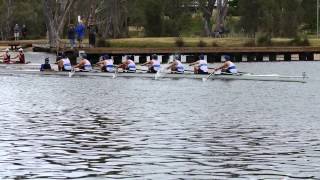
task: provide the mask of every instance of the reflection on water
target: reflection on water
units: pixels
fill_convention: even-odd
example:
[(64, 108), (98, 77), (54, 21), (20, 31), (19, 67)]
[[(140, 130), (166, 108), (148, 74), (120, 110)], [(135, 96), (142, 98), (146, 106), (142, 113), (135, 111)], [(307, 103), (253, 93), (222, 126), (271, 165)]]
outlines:
[(320, 179), (320, 137), (319, 110), (320, 106), (318, 94), (320, 86), (319, 74), (314, 67), (320, 67), (318, 63), (308, 63), (276, 64), (270, 63), (260, 67), (256, 64), (239, 64), (245, 71), (266, 72), (281, 70), (285, 74), (294, 74), (294, 70), (306, 71), (312, 78), (308, 84), (269, 82), (223, 81), (209, 81), (205, 83), (195, 80), (162, 80), (158, 81), (134, 78), (130, 79), (41, 77), (31, 76), (0, 76), (0, 133), (0, 177), (7, 179), (49, 179), (83, 178), (92, 179), (106, 178), (115, 179), (121, 178), (138, 179), (282, 179)]

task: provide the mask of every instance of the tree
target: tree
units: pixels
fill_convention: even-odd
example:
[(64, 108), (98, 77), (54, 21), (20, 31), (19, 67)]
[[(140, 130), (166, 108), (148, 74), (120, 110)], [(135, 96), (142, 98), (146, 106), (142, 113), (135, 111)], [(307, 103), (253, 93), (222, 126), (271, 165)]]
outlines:
[(316, 20), (317, 22), (316, 12), (317, 0), (303, 0), (301, 4), (302, 12), (302, 20), (304, 27), (305, 30), (310, 30), (315, 32), (317, 28), (316, 24), (317, 26)]
[(211, 36), (212, 34), (212, 21), (211, 21), (216, 0), (199, 0), (199, 6), (203, 16), (204, 22), (204, 32), (206, 36)]
[(216, 24), (215, 31), (220, 32), (221, 32), (225, 29), (224, 27), (224, 23), (227, 16), (228, 10), (228, 2), (230, 1), (226, 0), (217, 0), (217, 9)]
[(161, 36), (163, 31), (163, 7), (161, 1), (157, 0), (147, 0), (143, 10), (144, 12), (145, 24), (144, 22), (145, 35), (150, 37), (154, 37)]
[(59, 43), (60, 37), (64, 29), (65, 24), (67, 15), (74, 2), (74, 0), (43, 0), (43, 8), (45, 19), (45, 21), (48, 32), (49, 41), (50, 47), (58, 47)]
[(14, 4), (13, 0), (4, 0), (1, 2), (1, 6), (2, 8), (0, 10), (2, 12), (1, 15), (1, 31), (2, 39), (6, 39), (12, 36), (12, 32), (13, 24), (12, 19), (13, 21), (13, 12)]
[(127, 0), (101, 0), (99, 6), (100, 10), (96, 11), (100, 23), (99, 28), (106, 30), (102, 32), (102, 36), (105, 38), (117, 38), (128, 37), (128, 11), (127, 4), (128, 4)]

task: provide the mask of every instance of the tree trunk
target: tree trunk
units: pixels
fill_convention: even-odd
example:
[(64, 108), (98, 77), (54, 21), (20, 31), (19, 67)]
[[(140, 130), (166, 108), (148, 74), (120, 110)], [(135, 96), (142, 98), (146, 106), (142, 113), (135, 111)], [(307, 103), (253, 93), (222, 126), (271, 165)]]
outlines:
[(212, 36), (212, 25), (211, 20), (215, 3), (216, 3), (216, 0), (212, 0), (204, 1), (206, 0), (201, 0), (199, 1), (200, 5), (200, 8), (203, 14), (204, 26), (204, 30), (205, 36), (209, 36), (208, 37)]
[(63, 31), (63, 29), (65, 25), (66, 18), (70, 10), (70, 9), (74, 2), (74, 0), (43, 0), (43, 8), (45, 17), (45, 21), (48, 33), (49, 43), (50, 47), (59, 47), (60, 37)]
[(127, 4), (127, 0), (106, 0), (106, 8), (104, 12), (106, 12), (102, 15), (102, 19), (104, 19), (104, 28), (102, 28), (107, 30), (103, 32), (102, 36), (105, 38), (111, 37), (114, 38), (128, 37), (128, 20)]
[(5, 39), (7, 39), (12, 36), (12, 31), (13, 27), (12, 22), (13, 8), (13, 4), (12, 0), (7, 0), (5, 1), (6, 7), (5, 7), (7, 10), (6, 16), (5, 31)]
[(215, 31), (218, 32), (223, 32), (225, 28), (224, 27), (225, 18), (226, 18), (228, 10), (228, 0), (217, 0), (217, 11), (216, 22)]

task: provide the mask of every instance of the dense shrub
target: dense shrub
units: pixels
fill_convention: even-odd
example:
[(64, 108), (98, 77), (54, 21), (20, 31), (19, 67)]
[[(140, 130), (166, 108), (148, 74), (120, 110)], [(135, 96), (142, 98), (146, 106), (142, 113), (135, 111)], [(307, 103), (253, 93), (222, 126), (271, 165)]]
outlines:
[(258, 34), (256, 37), (256, 45), (259, 46), (271, 46), (272, 44), (271, 39), (271, 35), (266, 33), (260, 33), (262, 34)]
[(185, 46), (185, 43), (182, 37), (179, 37), (175, 39), (175, 44), (177, 47), (181, 47)]
[(207, 43), (205, 41), (201, 40), (200, 40), (197, 45), (199, 47), (206, 47), (207, 45)]
[(297, 36), (289, 42), (289, 45), (294, 46), (309, 46), (310, 44), (309, 40), (308, 40), (307, 36), (301, 37), (302, 36)]
[(110, 41), (108, 40), (104, 40), (106, 39), (99, 38), (97, 42), (97, 47), (110, 47), (111, 45)]
[(256, 44), (254, 40), (252, 38), (251, 40), (247, 40), (244, 44), (245, 47), (252, 47), (256, 46)]

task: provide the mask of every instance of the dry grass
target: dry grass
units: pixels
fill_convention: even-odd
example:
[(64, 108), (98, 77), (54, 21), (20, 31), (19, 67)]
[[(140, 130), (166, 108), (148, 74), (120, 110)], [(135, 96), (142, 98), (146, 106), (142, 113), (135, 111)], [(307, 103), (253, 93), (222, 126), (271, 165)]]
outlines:
[[(157, 38), (132, 38), (114, 39), (110, 39), (111, 47), (136, 47), (144, 48), (151, 47), (149, 48), (166, 47), (176, 47), (175, 41), (178, 38), (174, 37), (161, 37)], [(197, 47), (200, 41), (204, 41), (207, 47), (213, 46), (211, 44), (216, 44), (220, 47), (242, 47), (249, 41), (255, 39), (238, 37), (234, 38), (214, 38), (192, 37), (183, 37), (183, 40), (186, 47)], [(285, 38), (273, 38), (272, 41), (273, 46), (285, 46), (291, 39)], [(320, 39), (310, 38), (310, 46), (320, 46)], [(44, 39), (40, 40), (29, 40), (26, 42), (31, 42), (35, 44), (41, 44), (47, 42), (47, 40)], [(0, 45), (5, 45), (8, 41), (0, 41)], [(88, 43), (88, 39), (84, 39), (84, 43)], [(68, 40), (64, 39), (63, 42), (68, 43)]]

